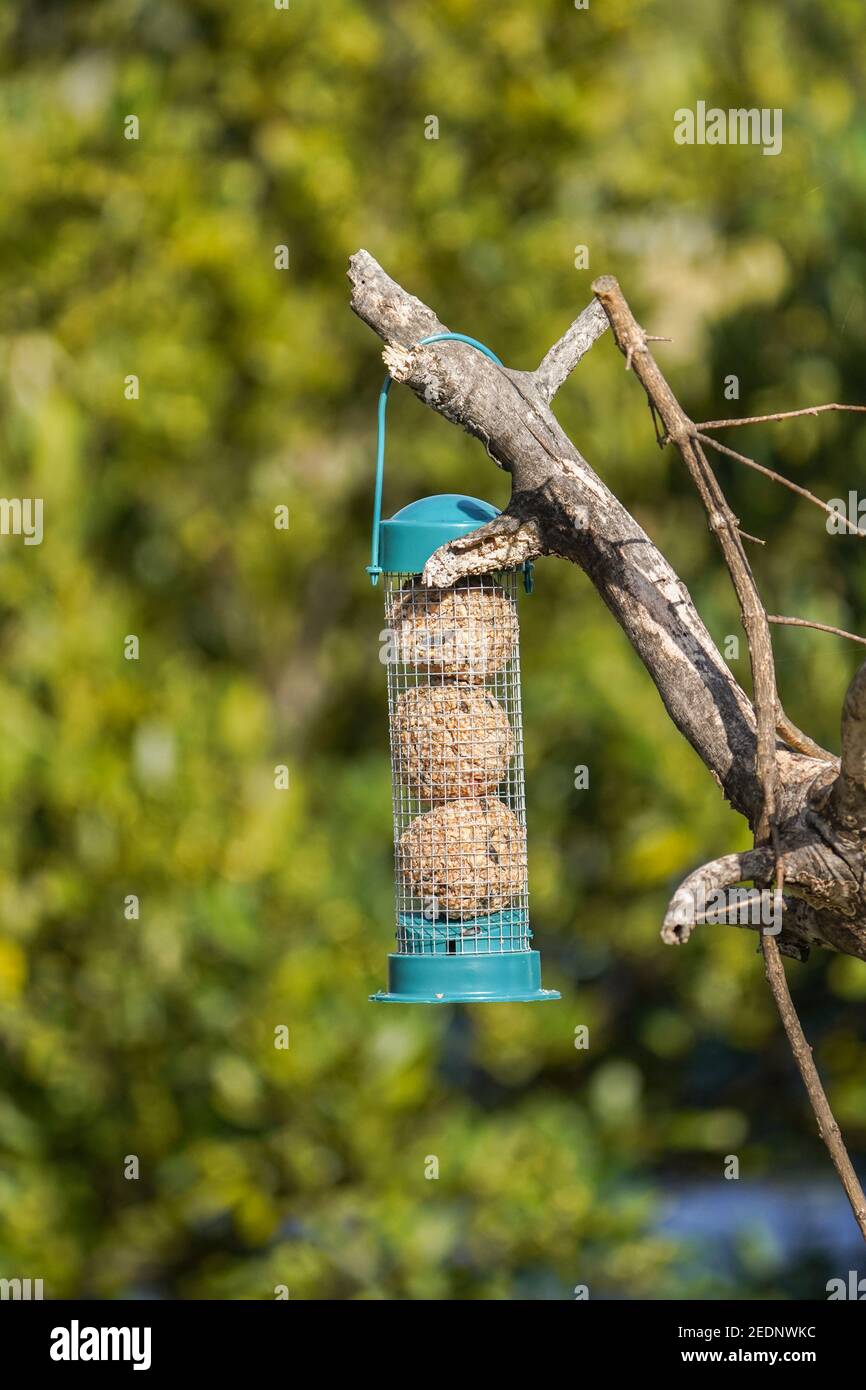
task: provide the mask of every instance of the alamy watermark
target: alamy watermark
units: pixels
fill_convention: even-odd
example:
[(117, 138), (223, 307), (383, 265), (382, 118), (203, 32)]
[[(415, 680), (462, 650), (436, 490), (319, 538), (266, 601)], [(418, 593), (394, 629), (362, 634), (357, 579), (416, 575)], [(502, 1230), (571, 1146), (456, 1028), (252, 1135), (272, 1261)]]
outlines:
[(825, 524), (828, 534), (866, 534), (866, 497), (862, 497), (854, 490), (849, 490), (847, 498), (830, 498), (827, 505), (830, 510)]
[(33, 1300), (42, 1300), (44, 1296), (44, 1282), (42, 1278), (31, 1278), (0, 1278), (0, 1300), (26, 1301)]
[(782, 932), (783, 896), (778, 890), (761, 890), (742, 887), (705, 889), (701, 886), (694, 891), (677, 895), (677, 901), (671, 912), (671, 924), (686, 926), (697, 924), (729, 924), (760, 927), (765, 934), (775, 936)]
[(118, 1361), (131, 1362), (133, 1371), (148, 1370), (151, 1365), (152, 1329), (148, 1326), (81, 1326), (79, 1319), (72, 1319), (69, 1326), (59, 1325), (52, 1329), (49, 1356), (54, 1361)]
[(418, 668), (430, 667), (463, 668), (470, 672), (474, 669), (483, 673), (494, 664), (503, 639), (492, 624), (489, 630), (477, 624), (467, 627), (442, 625), (436, 628), (406, 624), (399, 628), (385, 628), (379, 634), (380, 647), (379, 660), (384, 665), (407, 665)]
[(848, 1270), (847, 1278), (839, 1277), (831, 1278), (825, 1285), (829, 1301), (866, 1301), (866, 1277), (862, 1277), (857, 1270)]
[(37, 545), (43, 542), (43, 498), (0, 498), (0, 535), (5, 536), (9, 535), (24, 536), (24, 545)]
[(781, 108), (734, 108), (726, 110), (713, 107), (708, 109), (705, 101), (699, 99), (695, 109), (680, 108), (674, 112), (674, 139), (677, 144), (720, 145), (729, 144), (760, 145), (764, 156), (780, 155), (782, 148), (782, 123), (783, 113)]

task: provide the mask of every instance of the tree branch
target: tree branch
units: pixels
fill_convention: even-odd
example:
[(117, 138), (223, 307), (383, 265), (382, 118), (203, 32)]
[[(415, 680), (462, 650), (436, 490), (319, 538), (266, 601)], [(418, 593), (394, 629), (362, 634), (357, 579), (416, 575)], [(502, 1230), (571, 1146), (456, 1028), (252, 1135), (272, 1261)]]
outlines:
[(805, 1087), (816, 1119), (819, 1134), (828, 1150), (850, 1204), (862, 1236), (866, 1241), (866, 1198), (845, 1146), (839, 1127), (834, 1117), (816, 1067), (811, 1049), (805, 1036), (791, 997), (777, 943), (770, 936), (762, 935), (766, 977), (770, 985), (791, 1050)]
[[(388, 368), (426, 404), (484, 442), (490, 456), (512, 476), (512, 500), (491, 534), (483, 527), (472, 542), (442, 547), (427, 564), (426, 582), (451, 583), (494, 562), (518, 564), (539, 554), (566, 557), (584, 570), (625, 633), (653, 679), (672, 721), (697, 751), (733, 806), (756, 825), (762, 798), (755, 767), (755, 716), (751, 705), (706, 630), (684, 585), (655, 545), (602, 482), (563, 431), (528, 374), (498, 366), (469, 346), (451, 342), (418, 347), (406, 342), (413, 334), (447, 330), (434, 313), (395, 284), (365, 251), (350, 261), (353, 309), (385, 340)], [(824, 818), (836, 760), (788, 720), (777, 697), (772, 719), (774, 751), (780, 774), (778, 815), (786, 847), (797, 847), (797, 881), (793, 881), (790, 855), (786, 858), (790, 883), (817, 907), (820, 944), (866, 959), (866, 931), (858, 923), (865, 902), (849, 848), (835, 845), (833, 824)], [(691, 464), (702, 469), (706, 488), (719, 486), (701, 455)]]
[(593, 344), (608, 328), (608, 320), (598, 300), (594, 298), (586, 307), (559, 341), (550, 348), (533, 375), (537, 388), (546, 401), (550, 401), (575, 367)]
[(795, 626), (809, 628), (845, 638), (866, 646), (866, 638), (834, 626), (795, 617), (776, 615), (768, 615), (768, 620), (771, 624)]
[(429, 587), (448, 588), (458, 579), (466, 576), (516, 568), (544, 553), (544, 545), (537, 522), (533, 519), (523, 521), (507, 509), (493, 520), (435, 552), (428, 561), (422, 576), (422, 582)]
[[(696, 925), (722, 924), (761, 932), (766, 924), (768, 894), (766, 890), (742, 891), (733, 896), (728, 904), (716, 907), (714, 900), (718, 894), (725, 894), (743, 882), (768, 878), (773, 871), (774, 857), (768, 846), (760, 849), (725, 856), (700, 867), (686, 878), (673, 895), (666, 911), (661, 932), (662, 940), (669, 945), (687, 944)], [(826, 946), (828, 927), (818, 909), (799, 898), (785, 895), (782, 899), (782, 929), (777, 939), (781, 953), (801, 962), (808, 960), (812, 946)]]
[(717, 420), (701, 422), (696, 425), (698, 431), (746, 426), (747, 425), (781, 421), (806, 416), (814, 416), (826, 412), (852, 412), (857, 413), (866, 412), (866, 406), (834, 403), (826, 403), (821, 405), (751, 417), (726, 420)]
[[(647, 347), (647, 341), (613, 277), (602, 277), (593, 286), (627, 362), (644, 387), (654, 416), (681, 454), (705, 508), (733, 581), (748, 642), (755, 695), (754, 711), (710, 638), (684, 585), (642, 529), (600, 480), (551, 414), (548, 401), (583, 352), (584, 330), (574, 325), (533, 374), (510, 370), (461, 343), (419, 345), (419, 338), (447, 330), (434, 313), (392, 281), (363, 250), (349, 260), (353, 310), (387, 343), (384, 356), (393, 378), (406, 383), (423, 402), (483, 441), (490, 457), (512, 475), (512, 497), (505, 514), (477, 533), (441, 548), (428, 563), (425, 580), (436, 583), (540, 554), (556, 554), (577, 563), (589, 577), (649, 671), (670, 716), (754, 830), (757, 846), (745, 856), (728, 856), (697, 873), (750, 875), (763, 886), (773, 877), (778, 895), (786, 882), (799, 895), (789, 899), (781, 947), (802, 959), (810, 944), (818, 944), (866, 959), (866, 897), (863, 846), (866, 822), (866, 664), (851, 685), (843, 718), (843, 757), (840, 775), (822, 749), (813, 756), (795, 750), (809, 741), (785, 716), (778, 698), (768, 620), (743, 549), (740, 529), (705, 455), (695, 425), (683, 411)], [(790, 998), (775, 936), (761, 933), (767, 977), (825, 1141), (865, 1238), (866, 1204), (820, 1084)], [(776, 743), (777, 727), (791, 747)]]
[(774, 859), (773, 852), (765, 847), (749, 851), (726, 855), (695, 870), (681, 883), (669, 902), (662, 924), (661, 937), (666, 944), (686, 944), (695, 926), (707, 921), (704, 906), (709, 898), (744, 882), (766, 877), (773, 871)]
[[(810, 757), (834, 764), (838, 764), (838, 759), (801, 730), (787, 715), (779, 702), (777, 706), (776, 725), (777, 734), (794, 750)], [(768, 621), (772, 622), (777, 621), (768, 615)]]
[[(737, 523), (701, 448), (702, 436), (679, 405), (647, 347), (646, 340), (613, 277), (602, 277), (593, 286), (608, 314), (617, 343), (643, 385), (651, 407), (682, 456), (707, 511), (711, 530), (717, 535), (737, 596), (749, 649), (755, 695), (757, 730), (756, 771), (763, 794), (762, 810), (754, 825), (756, 848), (750, 855), (729, 856), (691, 877), (703, 885), (707, 877), (753, 877), (764, 885), (774, 877), (778, 895), (791, 872), (782, 854), (778, 820), (780, 782), (775, 733), (779, 705), (768, 619), (743, 549)], [(866, 1201), (825, 1094), (789, 992), (776, 935), (762, 929), (761, 943), (766, 975), (821, 1134), (842, 1183), (861, 1233), (866, 1240)], [(858, 727), (864, 730), (863, 749), (866, 753), (866, 680), (862, 688), (849, 689), (853, 771), (866, 778), (866, 761), (861, 753)], [(808, 840), (798, 847), (809, 865), (813, 850)], [(842, 772), (837, 787), (842, 783), (846, 767), (843, 749)], [(727, 454), (733, 452), (706, 439)]]
[[(387, 324), (386, 341), (410, 348), (424, 337), (448, 330), (431, 309), (414, 296), (410, 295), (390, 277), (366, 250), (361, 249), (350, 258), (348, 276), (353, 288), (352, 310), (376, 332), (380, 334), (380, 325)], [(468, 346), (466, 352), (474, 352)]]

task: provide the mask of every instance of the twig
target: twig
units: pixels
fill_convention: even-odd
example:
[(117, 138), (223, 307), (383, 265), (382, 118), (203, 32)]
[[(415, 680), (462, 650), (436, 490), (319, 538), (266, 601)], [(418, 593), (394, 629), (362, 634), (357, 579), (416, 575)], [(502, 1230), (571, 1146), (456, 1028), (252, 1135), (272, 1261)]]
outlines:
[(716, 429), (779, 421), (831, 411), (866, 412), (866, 406), (830, 403), (817, 406), (745, 418), (701, 422), (696, 425), (697, 430)]
[[(808, 756), (814, 757), (832, 763), (837, 761), (835, 756), (816, 742), (796, 725), (787, 715), (780, 702), (777, 706), (776, 726), (777, 734), (794, 750)], [(767, 621), (774, 621), (769, 616)]]
[(834, 626), (795, 617), (776, 615), (768, 615), (768, 622), (775, 624), (811, 628), (845, 638), (866, 646), (866, 638)]
[(697, 431), (696, 438), (721, 453), (733, 458), (801, 496), (818, 507), (832, 517), (842, 520), (852, 533), (863, 536), (864, 532), (840, 512), (804, 488), (771, 469), (703, 434)]
[(766, 933), (762, 933), (761, 942), (766, 975), (793, 1055), (808, 1095), (816, 1120), (819, 1134), (829, 1151), (862, 1236), (866, 1241), (866, 1199), (830, 1106), (806, 1038), (790, 994), (777, 940)]

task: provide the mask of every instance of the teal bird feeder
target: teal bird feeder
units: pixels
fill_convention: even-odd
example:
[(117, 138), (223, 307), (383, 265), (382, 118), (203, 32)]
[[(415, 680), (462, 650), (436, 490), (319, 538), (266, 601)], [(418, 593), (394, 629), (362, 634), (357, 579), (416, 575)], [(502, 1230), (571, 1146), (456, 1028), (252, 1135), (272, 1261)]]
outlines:
[(453, 494), (425, 497), (381, 521), (385, 401), (390, 378), (380, 397), (379, 444), (370, 575), (373, 583), (384, 577), (385, 619), (382, 654), (387, 673), (394, 821), (396, 901), (396, 949), (388, 957), (388, 988), (369, 997), (376, 1003), (542, 1002), (561, 997), (541, 986), (540, 954), (532, 949), (528, 902), (526, 827), (517, 599), (520, 582), (531, 588), (531, 567), (464, 578), (448, 589), (429, 588), (420, 581), (425, 562), (442, 544), (476, 529), (499, 514), (488, 502)]

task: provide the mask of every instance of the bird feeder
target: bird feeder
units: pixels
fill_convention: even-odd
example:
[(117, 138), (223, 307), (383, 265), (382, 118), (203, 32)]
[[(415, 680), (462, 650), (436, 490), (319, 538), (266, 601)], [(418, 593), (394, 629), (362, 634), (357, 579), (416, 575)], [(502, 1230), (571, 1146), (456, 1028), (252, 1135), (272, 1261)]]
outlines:
[(396, 884), (396, 949), (388, 958), (388, 988), (369, 997), (375, 1002), (426, 1003), (544, 1001), (559, 998), (558, 992), (541, 988), (540, 954), (531, 948), (528, 896), (524, 772), (517, 595), (521, 579), (529, 590), (531, 567), (469, 577), (444, 590), (425, 586), (420, 579), (426, 561), (443, 543), (476, 529), (499, 514), (488, 502), (452, 494), (421, 498), (381, 521), (385, 405), (390, 377), (380, 398), (379, 445), (370, 576), (374, 585), (383, 575), (385, 607), (383, 660), (386, 664), (392, 774)]

